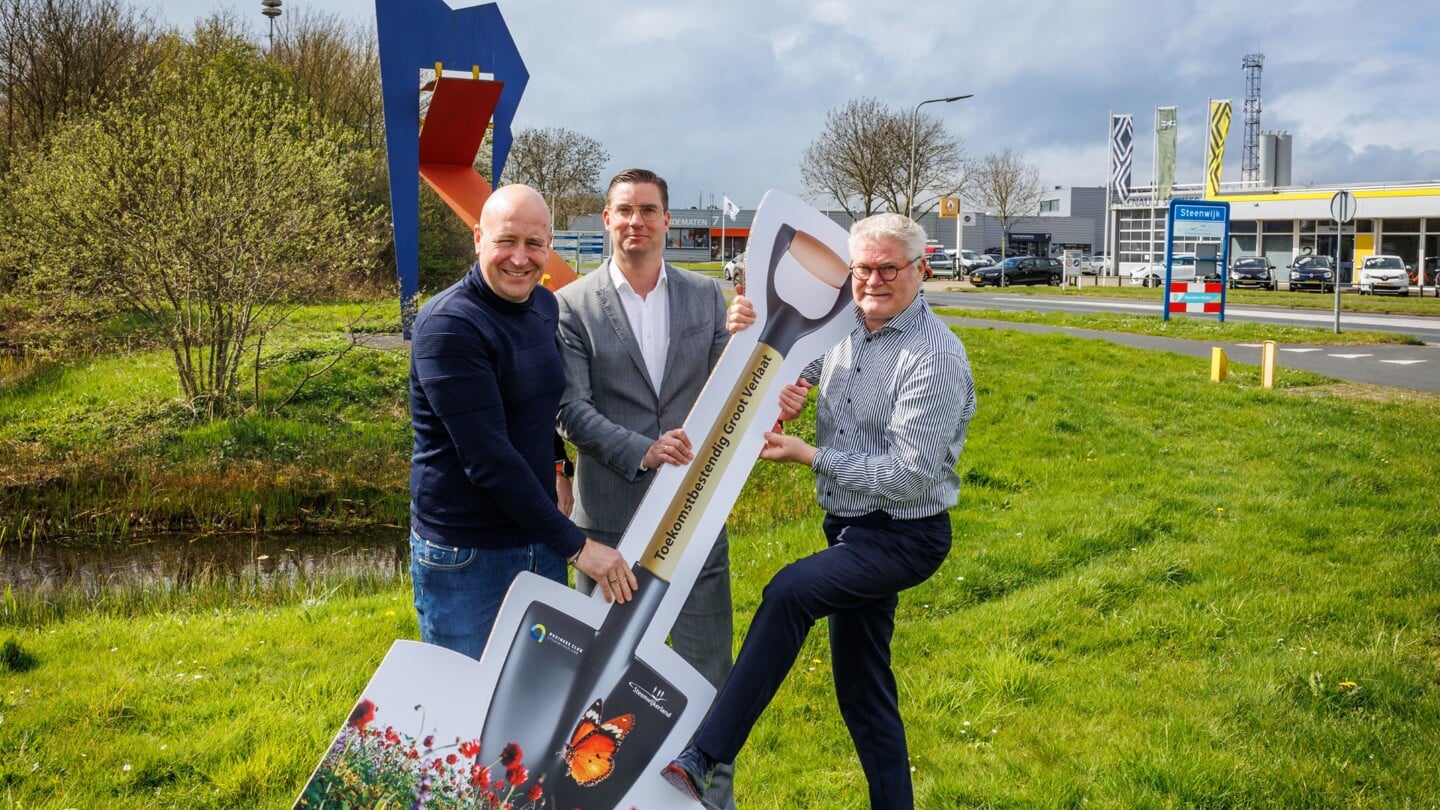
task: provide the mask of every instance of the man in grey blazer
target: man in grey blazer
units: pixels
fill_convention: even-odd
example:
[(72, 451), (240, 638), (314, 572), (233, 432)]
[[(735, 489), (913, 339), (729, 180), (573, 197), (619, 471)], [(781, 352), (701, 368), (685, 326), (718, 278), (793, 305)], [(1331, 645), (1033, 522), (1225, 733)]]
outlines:
[[(725, 298), (719, 281), (671, 266), (662, 258), (670, 219), (666, 181), (646, 169), (628, 169), (613, 177), (608, 188), (603, 218), (613, 244), (613, 254), (606, 264), (559, 290), (559, 344), (567, 382), (557, 419), (561, 433), (578, 447), (572, 519), (591, 539), (617, 546), (660, 464), (687, 464), (692, 458), (691, 444), (681, 427), (728, 341)], [(733, 625), (727, 535), (722, 529), (671, 632), (672, 647), (718, 689), (723, 685), (732, 665)], [(708, 806), (732, 809), (731, 773), (717, 773), (703, 799)], [(588, 593), (596, 583), (576, 571), (577, 587)]]

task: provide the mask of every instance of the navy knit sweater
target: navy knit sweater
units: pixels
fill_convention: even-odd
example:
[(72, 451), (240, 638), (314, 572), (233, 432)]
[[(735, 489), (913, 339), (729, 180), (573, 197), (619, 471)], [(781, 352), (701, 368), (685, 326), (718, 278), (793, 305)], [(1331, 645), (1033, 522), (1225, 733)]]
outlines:
[(584, 534), (557, 509), (554, 485), (555, 419), (565, 380), (555, 337), (557, 306), (553, 292), (538, 286), (524, 305), (507, 302), (488, 288), (476, 264), (462, 279), (426, 303), (416, 318), (412, 333), (410, 395), (414, 445), (410, 483), (412, 527), (427, 540), (457, 547), (500, 548), (541, 541), (568, 559), (584, 544)]

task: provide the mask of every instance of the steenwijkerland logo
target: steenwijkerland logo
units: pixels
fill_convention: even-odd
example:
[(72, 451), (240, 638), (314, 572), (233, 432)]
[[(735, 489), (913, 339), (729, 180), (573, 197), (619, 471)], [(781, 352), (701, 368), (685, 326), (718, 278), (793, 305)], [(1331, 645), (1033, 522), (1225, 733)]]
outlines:
[(537, 642), (543, 642), (548, 633), (546, 627), (541, 623), (535, 623), (529, 628), (530, 636)]
[(634, 694), (642, 701), (648, 704), (666, 718), (671, 718), (673, 714), (672, 710), (663, 705), (665, 699), (665, 690), (659, 687), (644, 687), (630, 680), (628, 685)]

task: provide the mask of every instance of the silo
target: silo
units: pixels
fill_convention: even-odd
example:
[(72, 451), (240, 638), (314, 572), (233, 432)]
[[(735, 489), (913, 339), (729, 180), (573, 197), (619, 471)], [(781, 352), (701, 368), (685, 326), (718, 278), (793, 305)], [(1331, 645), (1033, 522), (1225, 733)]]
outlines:
[(1269, 132), (1260, 133), (1258, 146), (1259, 157), (1258, 176), (1257, 180), (1262, 187), (1273, 187), (1276, 183), (1277, 138), (1275, 133)]
[(1290, 186), (1292, 182), (1292, 133), (1286, 132), (1275, 133), (1275, 144), (1274, 185), (1282, 187)]

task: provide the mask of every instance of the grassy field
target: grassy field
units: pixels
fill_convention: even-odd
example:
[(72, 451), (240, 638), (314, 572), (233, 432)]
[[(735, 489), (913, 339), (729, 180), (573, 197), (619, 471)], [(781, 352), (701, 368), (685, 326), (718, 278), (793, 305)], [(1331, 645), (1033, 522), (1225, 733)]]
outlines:
[[(1274, 390), (1260, 390), (1256, 368), (1239, 366), (1218, 386), (1194, 359), (1053, 335), (962, 329), (978, 382), (980, 404), (960, 466), (966, 484), (953, 514), (955, 547), (937, 576), (902, 596), (894, 649), (920, 807), (1427, 807), (1440, 795), (1440, 401), (1431, 396), (1346, 385), (1282, 368)], [(5, 806), (20, 808), (256, 808), (289, 805), (393, 639), (417, 637), (408, 588), (349, 580), (304, 583), (283, 593), (188, 591), (133, 595), (54, 613), (9, 593), (0, 617), (0, 778)], [(358, 521), (403, 505), (403, 363), (376, 351), (316, 392), (313, 404), (278, 421), (198, 428), (171, 417), (139, 390), (164, 387), (117, 360), (45, 371), (0, 399), (0, 441), (29, 448), (43, 467), (65, 469), (67, 456), (44, 443), (61, 434), (99, 480), (112, 480), (96, 447), (113, 445), (159, 456), (129, 487), (155, 486), (221, 522), (170, 468), (231, 471), (218, 487), (255, 481), (262, 515), (291, 481), (366, 481), (375, 494), (331, 516)], [(834, 703), (825, 633), (817, 628), (775, 704), (764, 715), (738, 765), (738, 801), (746, 809), (866, 807), (864, 780)], [(822, 543), (809, 479), (802, 469), (758, 465), (731, 519), (737, 623), (743, 631), (771, 574)], [(339, 406), (367, 383), (375, 392), (352, 406)]]
[[(1054, 296), (1055, 295), (1112, 298), (1153, 301), (1158, 305), (1163, 299), (1163, 292), (1158, 288), (1143, 288), (1126, 283), (1117, 285), (1115, 277), (1106, 277), (1100, 286), (1093, 286), (1094, 278), (1088, 276), (1080, 287), (1053, 288), (1046, 286), (1024, 286), (999, 289), (991, 287), (975, 288), (966, 283), (940, 281), (946, 288), (959, 292)], [(1427, 314), (1440, 315), (1440, 298), (1435, 297), (1432, 291), (1429, 295), (1393, 296), (1361, 295), (1350, 292), (1342, 294), (1342, 312), (1365, 312), (1399, 314)], [(1310, 292), (1272, 291), (1238, 289), (1226, 291), (1226, 305), (1253, 305), (1333, 311), (1334, 294), (1319, 294)]]
[(1073, 313), (1024, 310), (1004, 310), (987, 307), (941, 306), (934, 309), (940, 315), (977, 318), (1015, 323), (1033, 323), (1054, 326), (1149, 335), (1202, 341), (1257, 342), (1271, 340), (1284, 344), (1362, 345), (1383, 344), (1419, 345), (1423, 342), (1411, 336), (1397, 333), (1345, 329), (1339, 335), (1327, 329), (1238, 321), (1219, 322), (1215, 317), (1177, 316), (1165, 321), (1155, 313), (1141, 315), (1099, 312)]

